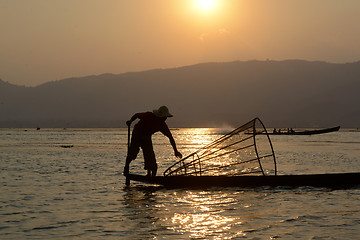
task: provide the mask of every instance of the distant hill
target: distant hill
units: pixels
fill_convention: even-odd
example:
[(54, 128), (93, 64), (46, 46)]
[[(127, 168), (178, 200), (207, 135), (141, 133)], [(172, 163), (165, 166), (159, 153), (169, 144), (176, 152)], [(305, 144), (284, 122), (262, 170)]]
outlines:
[(167, 121), (171, 127), (216, 127), (228, 125), (236, 127), (258, 116), (269, 127), (328, 127), (338, 125), (345, 127), (360, 127), (360, 113), (358, 105), (360, 101), (360, 62), (340, 64), (294, 60), (285, 61), (256, 61), (216, 63), (207, 63), (168, 69), (157, 69), (148, 71), (118, 74), (107, 74), (60, 80), (33, 87), (16, 86), (0, 80), (0, 127), (125, 127), (125, 122), (136, 112), (152, 110), (166, 104), (175, 117)]

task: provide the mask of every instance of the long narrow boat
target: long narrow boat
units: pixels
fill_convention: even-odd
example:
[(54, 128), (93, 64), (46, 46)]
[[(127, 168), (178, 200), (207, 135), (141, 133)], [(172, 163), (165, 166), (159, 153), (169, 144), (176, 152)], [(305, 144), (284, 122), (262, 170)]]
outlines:
[[(323, 129), (312, 130), (298, 131), (291, 131), (273, 132), (268, 132), (267, 134), (270, 135), (310, 135), (321, 134), (328, 133), (332, 132), (339, 131), (340, 127), (341, 126), (337, 126), (335, 127)], [(255, 133), (258, 134), (265, 134), (267, 133)]]
[(126, 184), (129, 185), (131, 180), (160, 185), (170, 188), (197, 188), (220, 187), (236, 187), (287, 186), (293, 187), (302, 186), (327, 187), (346, 187), (360, 185), (360, 173), (340, 173), (318, 174), (296, 175), (277, 175), (277, 167), (275, 155), (270, 138), (264, 125), (258, 117), (251, 121), (234, 130), (183, 158), (165, 170), (163, 176), (149, 177), (133, 174), (126, 175)]
[(144, 183), (160, 185), (169, 188), (198, 188), (221, 187), (259, 187), (263, 186), (278, 187), (293, 187), (308, 186), (317, 187), (340, 188), (348, 188), (360, 185), (360, 175), (359, 171), (354, 173), (342, 173), (320, 174), (294, 175), (261, 176), (162, 176), (150, 177), (134, 174), (130, 174), (125, 177), (130, 184), (130, 180), (143, 182)]

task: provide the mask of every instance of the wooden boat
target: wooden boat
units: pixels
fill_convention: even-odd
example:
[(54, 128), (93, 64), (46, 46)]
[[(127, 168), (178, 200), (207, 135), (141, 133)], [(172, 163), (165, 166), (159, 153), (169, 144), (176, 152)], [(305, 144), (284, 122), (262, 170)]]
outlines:
[[(297, 131), (277, 131), (265, 133), (266, 132), (256, 132), (256, 134), (260, 134), (277, 135), (311, 135), (328, 133), (337, 131), (340, 129), (340, 125), (335, 127), (330, 128), (313, 130)], [(246, 134), (253, 134), (250, 132)]]
[(354, 173), (342, 173), (320, 174), (294, 175), (261, 176), (162, 176), (150, 177), (134, 174), (130, 174), (126, 176), (128, 182), (130, 185), (130, 180), (143, 182), (143, 183), (160, 185), (169, 188), (194, 188), (225, 187), (243, 187), (247, 188), (267, 186), (272, 187), (294, 187), (307, 186), (316, 187), (339, 188), (348, 188), (360, 185), (360, 175), (359, 171)]
[[(302, 186), (327, 187), (335, 187), (339, 186), (346, 187), (352, 186), (360, 184), (360, 173), (341, 173), (294, 175), (277, 175), (277, 168), (275, 155), (272, 144), (265, 127), (258, 117), (247, 123), (192, 153), (174, 164), (164, 171), (163, 176), (148, 177), (134, 174), (126, 174), (126, 185), (129, 185), (131, 180), (160, 185), (170, 188), (197, 188), (220, 187), (249, 187), (272, 186), (270, 187), (283, 186), (295, 187)], [(328, 129), (320, 132), (332, 131)], [(306, 133), (314, 133), (314, 131)]]

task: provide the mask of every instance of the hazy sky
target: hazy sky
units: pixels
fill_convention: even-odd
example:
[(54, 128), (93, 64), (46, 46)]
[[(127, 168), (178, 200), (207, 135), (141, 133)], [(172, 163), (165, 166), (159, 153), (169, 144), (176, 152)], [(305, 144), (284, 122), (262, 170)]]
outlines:
[(69, 77), (76, 77), (106, 73), (116, 73), (183, 66), (204, 62), (216, 62), (240, 60), (269, 59), (277, 60), (292, 59), (317, 60), (342, 63), (360, 61), (360, 0), (216, 0), (200, 3), (196, 0), (0, 0), (0, 79), (14, 84), (32, 86)]

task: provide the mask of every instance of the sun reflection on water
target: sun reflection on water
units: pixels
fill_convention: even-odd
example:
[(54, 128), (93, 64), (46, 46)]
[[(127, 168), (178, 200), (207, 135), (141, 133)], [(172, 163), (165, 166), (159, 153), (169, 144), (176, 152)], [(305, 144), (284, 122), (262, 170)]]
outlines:
[(185, 195), (178, 196), (177, 201), (185, 205), (172, 215), (171, 221), (173, 230), (181, 233), (185, 233), (189, 234), (189, 238), (204, 238), (211, 237), (214, 239), (226, 239), (233, 238), (234, 236), (244, 236), (241, 230), (237, 233), (233, 233), (229, 237), (227, 230), (232, 229), (236, 225), (242, 225), (241, 219), (237, 216), (231, 216), (227, 213), (232, 210), (232, 208), (240, 202), (222, 191), (215, 195), (208, 191), (204, 191), (196, 192), (188, 191)]
[(187, 128), (183, 129), (180, 129), (178, 134), (177, 135), (177, 142), (180, 142), (187, 143), (182, 146), (182, 152), (184, 156), (188, 155), (201, 148), (207, 145), (216, 139), (223, 135), (222, 134), (221, 130), (217, 128)]
[(217, 237), (221, 238), (221, 233), (225, 230), (231, 229), (231, 224), (234, 220), (234, 218), (231, 218), (214, 214), (206, 213), (201, 213), (193, 214), (175, 214), (172, 219), (173, 226), (173, 230), (185, 233), (186, 232), (190, 232), (190, 238), (203, 238), (207, 236), (217, 235)]

